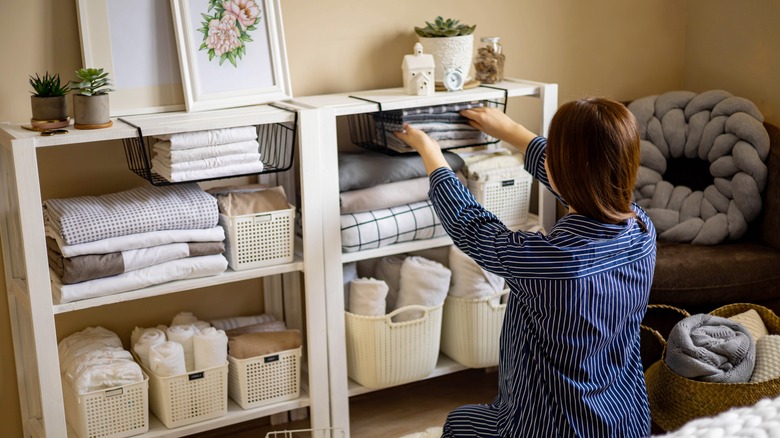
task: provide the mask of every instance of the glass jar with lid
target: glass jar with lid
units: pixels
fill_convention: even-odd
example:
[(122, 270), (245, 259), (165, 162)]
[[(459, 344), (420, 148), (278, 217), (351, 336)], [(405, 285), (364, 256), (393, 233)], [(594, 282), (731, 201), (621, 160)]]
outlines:
[(505, 56), (502, 52), (502, 48), (499, 37), (481, 37), (482, 45), (478, 48), (475, 60), (475, 65), (476, 79), (482, 83), (489, 84), (496, 83), (503, 80)]

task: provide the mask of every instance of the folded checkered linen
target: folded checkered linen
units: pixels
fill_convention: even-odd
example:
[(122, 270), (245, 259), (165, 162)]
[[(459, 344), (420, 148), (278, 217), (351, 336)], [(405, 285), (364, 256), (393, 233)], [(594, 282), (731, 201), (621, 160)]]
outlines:
[(187, 230), (212, 228), (218, 225), (218, 210), (216, 198), (205, 192), (195, 183), (158, 187), (149, 185), (135, 188), (126, 191), (98, 196), (89, 196), (59, 199), (50, 199), (43, 202), (43, 211), (46, 224), (52, 226), (62, 238), (66, 245), (72, 245), (132, 234), (168, 230)]
[(343, 253), (377, 248), (401, 242), (429, 239), (445, 236), (446, 234), (429, 200), (383, 209), (341, 215), (341, 236)]

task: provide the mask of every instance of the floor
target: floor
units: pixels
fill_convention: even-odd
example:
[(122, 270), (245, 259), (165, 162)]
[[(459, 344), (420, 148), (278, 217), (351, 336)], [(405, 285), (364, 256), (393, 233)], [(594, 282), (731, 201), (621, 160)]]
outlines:
[[(350, 398), (351, 438), (396, 438), (436, 426), (441, 426), (451, 410), (462, 405), (472, 403), (490, 403), (497, 393), (497, 372), (478, 369), (474, 369), (357, 396)], [(270, 427), (265, 418), (197, 435), (198, 438), (264, 438), (269, 431), (308, 429), (309, 424), (308, 420), (301, 420)], [(291, 438), (308, 438), (309, 434), (294, 434)], [(288, 438), (279, 433), (278, 438)]]

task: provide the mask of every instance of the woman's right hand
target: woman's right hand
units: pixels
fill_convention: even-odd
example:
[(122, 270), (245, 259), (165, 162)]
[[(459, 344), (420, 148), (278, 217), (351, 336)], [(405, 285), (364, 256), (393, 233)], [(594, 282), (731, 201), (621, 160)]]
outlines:
[(537, 135), (527, 129), (514, 121), (502, 111), (496, 108), (482, 107), (478, 107), (461, 111), (460, 114), (469, 119), (471, 125), (489, 135), (519, 148), (524, 152), (527, 146)]

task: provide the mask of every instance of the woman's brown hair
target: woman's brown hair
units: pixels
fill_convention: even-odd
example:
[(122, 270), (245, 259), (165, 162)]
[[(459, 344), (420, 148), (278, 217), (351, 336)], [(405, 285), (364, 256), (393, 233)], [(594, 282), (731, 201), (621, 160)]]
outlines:
[(636, 215), (629, 209), (640, 159), (640, 140), (634, 116), (623, 104), (603, 98), (589, 98), (566, 103), (559, 108), (551, 121), (546, 152), (549, 172), (555, 186), (562, 198), (578, 213), (605, 223), (618, 224)]

